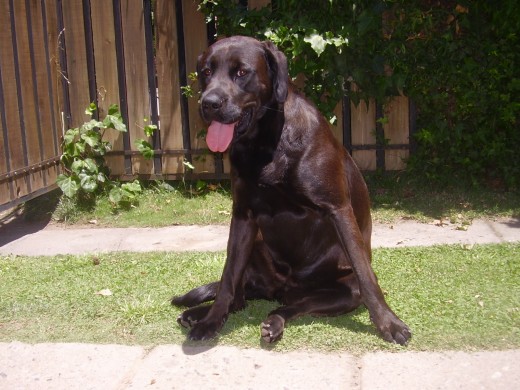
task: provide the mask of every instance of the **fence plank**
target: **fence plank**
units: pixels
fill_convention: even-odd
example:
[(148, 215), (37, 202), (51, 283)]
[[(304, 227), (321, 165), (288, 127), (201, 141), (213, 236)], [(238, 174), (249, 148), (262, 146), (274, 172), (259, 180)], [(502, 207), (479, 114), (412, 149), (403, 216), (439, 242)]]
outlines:
[[(38, 163), (42, 161), (41, 148), (41, 142), (39, 130), (39, 118), (34, 97), (33, 74), (34, 70), (32, 66), (29, 36), (31, 32), (28, 27), (27, 20), (27, 11), (25, 1), (16, 1), (14, 4), (15, 25), (17, 42), (17, 54), (20, 83), (19, 93), (21, 93), (22, 110), (20, 111), (23, 135), (21, 141), (26, 145), (26, 163), (30, 166)], [(30, 192), (45, 187), (44, 179), (41, 171), (33, 171), (27, 176)]]
[(83, 13), (82, 0), (68, 0), (62, 4), (65, 32), (65, 48), (67, 56), (67, 77), (69, 81), (70, 111), (70, 127), (80, 126), (85, 121), (90, 119), (85, 113), (85, 109), (90, 103), (88, 76), (86, 65), (87, 61), (87, 57), (85, 45), (85, 37)]
[[(167, 0), (156, 0), (156, 60), (158, 85), (161, 144), (164, 150), (178, 150), (183, 148), (181, 111), (180, 102), (180, 89), (178, 47), (177, 27), (175, 1)], [(183, 155), (163, 155), (162, 161), (163, 175), (183, 175)]]
[(333, 133), (337, 140), (342, 144), (344, 144), (343, 135), (343, 115), (342, 111), (343, 107), (343, 103), (340, 101), (336, 106), (333, 112), (336, 117), (336, 123), (331, 125), (330, 126)]
[[(7, 134), (7, 129), (4, 128), (5, 119), (2, 116), (3, 112), (0, 112), (0, 133), (3, 135), (0, 138), (0, 174), (5, 173), (9, 171), (8, 167), (8, 163), (7, 154), (8, 156), (7, 144), (4, 140), (4, 138)], [(8, 202), (14, 197), (14, 193), (11, 188), (11, 183), (7, 180), (0, 180), (0, 205)], [(1, 85), (1, 64), (0, 67), (0, 87)], [(0, 89), (0, 94), (3, 94), (3, 87), (1, 91)], [(0, 110), (4, 109), (0, 105)], [(0, 98), (0, 103), (2, 100)]]
[[(409, 117), (408, 113), (409, 107), (408, 98), (404, 96), (397, 96), (384, 106), (384, 112), (388, 120), (383, 126), (385, 134), (385, 138), (389, 140), (389, 144), (409, 144)], [(385, 166), (386, 170), (403, 170), (406, 166), (404, 159), (408, 157), (409, 153), (408, 149), (390, 149), (385, 151)]]
[[(7, 139), (9, 143), (6, 150), (9, 154), (10, 171), (21, 169), (25, 166), (25, 157), (23, 153), (20, 120), (18, 114), (19, 110), (18, 101), (16, 97), (17, 90), (15, 74), (15, 70), (12, 35), (12, 27), (10, 18), (11, 14), (7, 0), (0, 2), (0, 23), (4, 27), (0, 29), (0, 65), (4, 99), (4, 106), (1, 114), (6, 127), (3, 131), (7, 132)], [(27, 183), (23, 177), (18, 177), (13, 181), (12, 188), (14, 197), (26, 195), (29, 191)], [(9, 185), (2, 185), (0, 188), (3, 194), (2, 198), (11, 198), (11, 193)], [(5, 171), (1, 173), (8, 173), (7, 166)], [(12, 99), (7, 97), (12, 95)]]
[[(107, 6), (106, 0), (90, 0), (91, 6), (93, 39), (96, 79), (98, 112), (100, 118), (104, 118), (111, 104), (119, 104), (120, 99), (115, 41), (114, 15), (112, 6)], [(112, 143), (113, 150), (123, 151), (123, 133), (110, 129), (105, 132), (104, 139)], [(106, 156), (107, 163), (110, 167), (112, 175), (120, 175), (124, 174), (124, 159), (120, 156)]]
[(269, 5), (270, 5), (271, 1), (269, 0), (249, 0), (248, 3), (248, 8), (251, 9), (260, 9)]
[[(146, 138), (142, 128), (144, 122), (144, 118), (150, 118), (151, 114), (150, 109), (150, 102), (148, 90), (147, 73), (146, 48), (144, 31), (143, 4), (142, 2), (137, 3), (131, 0), (125, 0), (121, 2), (121, 8), (124, 48), (127, 91), (128, 117), (127, 127), (129, 132), (132, 150), (136, 150), (134, 142), (137, 138)], [(153, 165), (151, 161), (145, 159), (140, 156), (132, 156), (132, 168), (134, 174), (143, 174), (145, 175), (153, 173)]]
[[(376, 104), (374, 100), (370, 100), (368, 106), (365, 101), (361, 101), (357, 106), (351, 102), (351, 115), (352, 137), (351, 142), (353, 146), (372, 145), (376, 144), (375, 131), (376, 124), (375, 115)], [(375, 150), (354, 150), (352, 154), (353, 158), (361, 170), (376, 170), (376, 154)]]
[(54, 111), (54, 128), (56, 129), (58, 138), (57, 153), (61, 153), (61, 137), (64, 131), (64, 122), (63, 118), (65, 114), (63, 94), (63, 90), (61, 86), (61, 82), (63, 77), (59, 63), (60, 52), (62, 49), (59, 39), (63, 37), (63, 32), (58, 31), (58, 18), (56, 10), (56, 0), (45, 0), (45, 13), (47, 24), (47, 28), (48, 58), (45, 60), (49, 67), (50, 77), (50, 83), (52, 91), (52, 104)]
[[(36, 111), (38, 118), (38, 122), (34, 127), (35, 131), (39, 131), (38, 137), (41, 137), (40, 155), (38, 161), (45, 161), (57, 157), (58, 143), (57, 129), (54, 120), (54, 113), (52, 103), (53, 94), (50, 82), (50, 72), (48, 59), (47, 46), (47, 38), (44, 31), (42, 3), (37, 1), (28, 2), (30, 7), (28, 10), (30, 16), (33, 42), (32, 48), (34, 65), (34, 83), (33, 87), (36, 101)], [(44, 179), (44, 186), (52, 185), (56, 180), (57, 171), (54, 164), (50, 166), (43, 166), (40, 168)]]
[[(196, 71), (197, 58), (207, 47), (207, 32), (204, 15), (198, 11), (196, 2), (189, 0), (183, 0), (184, 37), (189, 37), (186, 41), (185, 51), (186, 59), (186, 68), (188, 73)], [(189, 105), (189, 118), (192, 149), (198, 149), (207, 148), (205, 140), (196, 136), (206, 127), (200, 116), (198, 102), (196, 98), (191, 98), (188, 103)], [(195, 169), (195, 173), (215, 172), (213, 154), (208, 154), (194, 161)], [(199, 85), (194, 85), (196, 92)]]

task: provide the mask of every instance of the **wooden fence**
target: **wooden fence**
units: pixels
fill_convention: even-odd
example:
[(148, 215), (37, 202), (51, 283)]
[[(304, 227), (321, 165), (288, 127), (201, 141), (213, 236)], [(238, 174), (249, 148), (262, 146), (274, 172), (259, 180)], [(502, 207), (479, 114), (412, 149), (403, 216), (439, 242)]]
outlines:
[[(230, 170), (226, 155), (208, 153), (203, 137), (198, 136), (205, 127), (198, 114), (197, 98), (187, 99), (181, 93), (181, 87), (192, 83), (187, 76), (196, 69), (196, 58), (212, 39), (203, 15), (197, 11), (197, 0), (0, 0), (0, 125), (2, 133), (0, 140), (0, 211), (54, 188), (59, 168), (60, 145), (63, 132), (69, 128), (78, 126), (89, 118), (83, 113), (90, 102), (96, 102), (102, 117), (111, 103), (118, 103), (129, 132), (122, 134), (105, 134), (115, 147), (107, 159), (113, 174), (124, 179), (139, 177), (144, 178), (179, 179), (186, 175), (196, 178), (226, 178)], [(338, 124), (332, 128), (363, 170), (385, 169), (389, 170), (402, 169), (409, 152), (408, 138), (414, 122), (407, 97), (397, 97), (384, 107), (374, 103), (355, 106), (346, 98), (337, 108)], [(145, 137), (143, 130), (146, 120), (159, 126), (151, 141), (156, 155), (152, 160), (144, 160), (137, 151), (133, 141)], [(268, 4), (265, 0), (249, 0), (252, 7)], [(196, 167), (193, 172), (186, 172), (185, 160)], [(381, 125), (376, 119), (385, 116), (389, 120)]]

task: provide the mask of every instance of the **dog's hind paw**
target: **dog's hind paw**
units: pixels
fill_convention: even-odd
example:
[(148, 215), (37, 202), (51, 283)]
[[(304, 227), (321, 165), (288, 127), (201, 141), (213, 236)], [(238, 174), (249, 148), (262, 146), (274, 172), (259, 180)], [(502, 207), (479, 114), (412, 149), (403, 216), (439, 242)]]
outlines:
[(186, 310), (179, 315), (177, 321), (180, 325), (186, 328), (191, 328), (204, 318), (207, 314), (211, 306), (198, 306)]
[(272, 343), (277, 341), (281, 339), (283, 335), (285, 320), (280, 315), (274, 314), (268, 317), (261, 325), (261, 336), (264, 341), (268, 343)]
[(184, 315), (184, 312), (177, 317), (177, 320), (178, 324), (185, 328), (190, 328), (198, 322), (198, 321), (193, 319), (189, 316)]

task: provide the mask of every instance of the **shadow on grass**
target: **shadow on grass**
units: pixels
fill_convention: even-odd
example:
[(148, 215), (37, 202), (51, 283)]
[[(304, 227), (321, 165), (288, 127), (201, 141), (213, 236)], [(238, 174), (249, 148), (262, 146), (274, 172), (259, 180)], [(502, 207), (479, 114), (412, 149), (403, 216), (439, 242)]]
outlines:
[(430, 182), (424, 179), (404, 173), (388, 173), (384, 174), (366, 174), (365, 177), (370, 193), (374, 215), (387, 211), (416, 219), (423, 217), (430, 219), (438, 219), (462, 213), (466, 219), (493, 217), (520, 217), (520, 191), (499, 189), (484, 187), (477, 187), (462, 181), (458, 182), (451, 182), (447, 181), (443, 184)]
[[(280, 348), (280, 345), (285, 337), (292, 337), (285, 332), (281, 341), (270, 343), (265, 342), (260, 335), (260, 326), (262, 322), (275, 307), (279, 306), (276, 302), (256, 300), (254, 305), (248, 305), (244, 310), (230, 315), (228, 320), (224, 325), (222, 329), (214, 339), (202, 341), (193, 341), (188, 339), (187, 336), (189, 330), (181, 327), (186, 338), (182, 344), (182, 349), (185, 354), (190, 355), (195, 355), (205, 352), (221, 345), (229, 345), (234, 332), (239, 332), (246, 328), (252, 328), (257, 330), (257, 336), (258, 344), (253, 346), (269, 351), (283, 350), (287, 348), (293, 349), (294, 344), (294, 340), (288, 341), (289, 346), (285, 345)], [(315, 317), (310, 315), (306, 315), (290, 321), (285, 324), (285, 331), (289, 330), (293, 327), (297, 327), (310, 328), (314, 325), (335, 328), (339, 330), (347, 330), (357, 336), (365, 336), (380, 337), (372, 324), (367, 324), (358, 320), (359, 315), (368, 315), (367, 309), (363, 306), (352, 312), (338, 316), (332, 317)]]

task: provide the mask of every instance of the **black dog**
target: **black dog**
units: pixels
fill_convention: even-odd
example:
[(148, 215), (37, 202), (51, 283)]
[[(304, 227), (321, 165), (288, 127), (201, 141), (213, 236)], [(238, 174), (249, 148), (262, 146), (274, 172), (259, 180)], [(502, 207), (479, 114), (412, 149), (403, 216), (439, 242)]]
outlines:
[[(232, 37), (215, 42), (198, 60), (198, 74), (202, 90), (201, 111), (203, 119), (209, 123), (207, 143), (211, 150), (223, 152), (230, 146), (233, 203), (232, 216), (226, 261), (221, 280), (195, 289), (180, 297), (172, 298), (172, 304), (191, 307), (180, 315), (178, 323), (190, 328), (189, 339), (200, 340), (213, 338), (223, 326), (229, 313), (244, 309), (246, 299), (277, 300), (283, 305), (271, 312), (261, 326), (261, 337), (269, 343), (281, 339), (286, 321), (305, 314), (316, 316), (335, 316), (352, 311), (363, 303), (368, 309), (372, 320), (385, 340), (405, 344), (411, 336), (409, 329), (392, 311), (386, 303), (371, 266), (371, 221), (368, 191), (360, 172), (349, 155), (333, 136), (326, 121), (314, 106), (289, 85), (286, 58), (273, 44), (246, 37)], [(197, 305), (214, 299), (211, 305)]]

